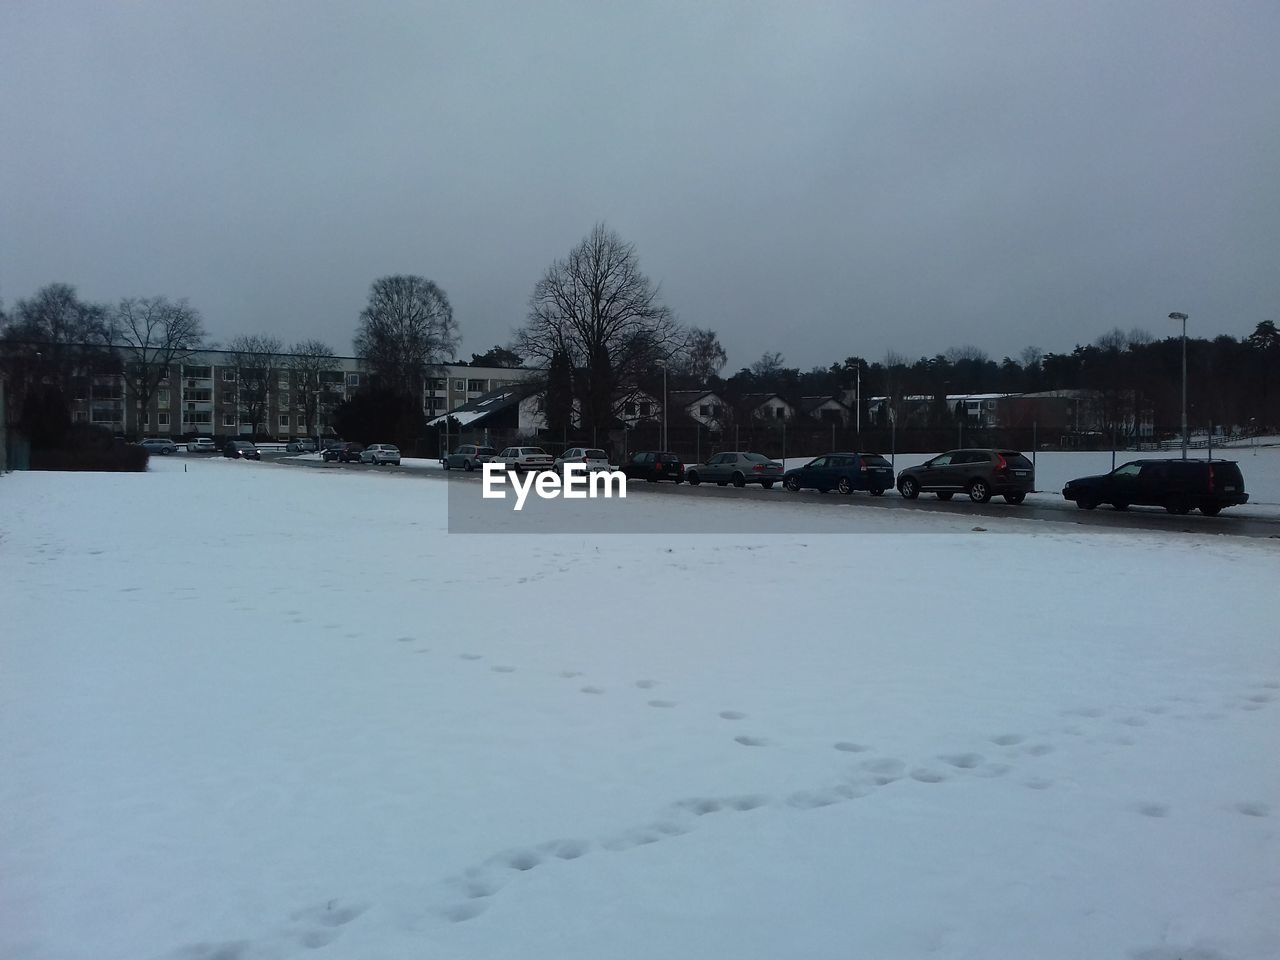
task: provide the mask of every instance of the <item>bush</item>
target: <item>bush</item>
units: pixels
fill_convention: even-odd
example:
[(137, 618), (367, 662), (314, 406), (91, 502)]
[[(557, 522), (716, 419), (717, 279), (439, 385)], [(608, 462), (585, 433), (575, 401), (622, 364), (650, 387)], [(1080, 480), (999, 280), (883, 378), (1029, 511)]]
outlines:
[(149, 453), (145, 448), (116, 440), (107, 429), (86, 424), (76, 424), (69, 427), (58, 446), (31, 450), (31, 470), (72, 471), (139, 472), (147, 470)]

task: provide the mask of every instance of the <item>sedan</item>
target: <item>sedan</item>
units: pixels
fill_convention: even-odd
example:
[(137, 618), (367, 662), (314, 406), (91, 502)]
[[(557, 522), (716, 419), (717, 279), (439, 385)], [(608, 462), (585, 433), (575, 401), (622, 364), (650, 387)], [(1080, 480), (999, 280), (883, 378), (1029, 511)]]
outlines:
[(366, 448), (360, 455), (360, 462), (378, 465), (391, 464), (399, 466), (401, 462), (401, 453), (396, 446), (388, 444), (373, 444)]
[(223, 452), (224, 457), (235, 459), (242, 459), (261, 460), (261, 454), (253, 442), (231, 440), (224, 445)]
[(141, 441), (139, 445), (143, 447), (153, 454), (169, 455), (177, 452), (178, 448), (176, 444), (169, 440), (158, 438), (148, 438)]
[(503, 449), (492, 461), (501, 464), (509, 471), (518, 472), (522, 470), (527, 471), (536, 471), (552, 469), (554, 465), (554, 459), (539, 447), (510, 447)]
[(562, 473), (567, 463), (582, 463), (586, 473), (601, 471), (607, 471), (612, 469), (608, 455), (603, 449), (576, 447), (565, 450), (554, 462), (554, 468)]
[(771, 488), (776, 481), (780, 480), (784, 472), (782, 464), (755, 452), (724, 452), (711, 457), (706, 463), (694, 465), (686, 471), (686, 480), (695, 487), (703, 481), (714, 482), (723, 487), (731, 483), (736, 487), (743, 487), (748, 484), (757, 483), (766, 489)]
[(877, 454), (851, 453), (832, 453), (815, 459), (801, 467), (786, 472), (783, 478), (784, 487), (793, 492), (805, 489), (814, 489), (824, 493), (833, 489), (847, 495), (856, 490), (866, 490), (874, 496), (879, 496), (894, 485), (893, 469), (889, 462)]

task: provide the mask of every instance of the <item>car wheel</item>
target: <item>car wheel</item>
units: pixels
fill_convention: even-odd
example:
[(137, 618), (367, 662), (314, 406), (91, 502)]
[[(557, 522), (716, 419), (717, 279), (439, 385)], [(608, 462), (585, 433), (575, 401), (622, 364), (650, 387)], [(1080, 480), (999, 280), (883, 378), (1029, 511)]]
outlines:
[(916, 499), (919, 495), (919, 484), (914, 478), (908, 477), (899, 481), (898, 488), (901, 496), (906, 499)]
[(1023, 503), (1025, 499), (1025, 493), (1018, 492), (1003, 495), (1006, 503), (1013, 505), (1019, 505)]
[(745, 478), (741, 473), (735, 472), (732, 477), (732, 482), (735, 487), (741, 488), (745, 486)]
[(467, 472), (471, 472), (475, 469), (472, 463), (469, 459), (463, 461), (463, 470)]
[(1185, 515), (1189, 513), (1191, 509), (1190, 504), (1180, 498), (1172, 497), (1165, 503), (1165, 508), (1168, 513), (1176, 515)]
[(786, 489), (791, 492), (799, 492), (801, 488), (798, 478), (794, 477), (790, 477), (784, 480), (783, 484)]
[(937, 498), (942, 501), (950, 501), (955, 493), (948, 491), (941, 491), (936, 493)]
[(1076, 501), (1077, 507), (1084, 510), (1092, 510), (1096, 508), (1098, 504), (1097, 501), (1085, 496), (1081, 496)]
[(853, 491), (853, 485), (847, 477), (841, 477), (838, 482), (837, 488), (840, 493), (844, 495), (850, 495)]
[(444, 470), (450, 470), (451, 468), (448, 458), (444, 458), (441, 462)]
[(765, 490), (771, 489), (774, 485), (774, 481), (769, 480), (767, 481), (762, 481), (761, 485)]
[(161, 454), (164, 455), (169, 455), (172, 451), (166, 448), (161, 450)]
[(1205, 516), (1214, 517), (1218, 516), (1222, 509), (1222, 505), (1210, 504), (1200, 505), (1200, 512)]
[(989, 502), (992, 495), (989, 486), (985, 480), (979, 479), (975, 479), (970, 482), (967, 491), (972, 502), (981, 504)]
[(700, 476), (694, 471), (690, 471), (686, 478), (691, 486), (697, 486), (700, 482)]

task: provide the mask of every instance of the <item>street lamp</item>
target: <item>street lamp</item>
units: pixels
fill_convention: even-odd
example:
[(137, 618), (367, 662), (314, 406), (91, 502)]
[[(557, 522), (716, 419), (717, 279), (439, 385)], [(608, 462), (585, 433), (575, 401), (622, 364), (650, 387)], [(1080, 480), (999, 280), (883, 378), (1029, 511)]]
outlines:
[(1188, 315), (1178, 312), (1169, 313), (1169, 319), (1182, 322), (1182, 389), (1181, 412), (1181, 456), (1183, 460), (1187, 459), (1188, 441), (1187, 402), (1187, 380), (1186, 327)]
[(667, 377), (668, 369), (666, 363), (662, 364), (663, 374), (663, 416), (662, 449), (664, 452), (668, 451), (668, 400)]

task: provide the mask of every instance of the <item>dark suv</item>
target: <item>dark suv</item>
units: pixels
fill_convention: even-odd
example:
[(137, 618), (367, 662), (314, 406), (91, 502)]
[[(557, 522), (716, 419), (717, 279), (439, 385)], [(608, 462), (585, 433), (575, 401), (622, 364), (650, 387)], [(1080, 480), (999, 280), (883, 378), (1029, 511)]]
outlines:
[(801, 467), (789, 470), (783, 475), (783, 484), (786, 489), (793, 492), (803, 489), (815, 489), (822, 493), (834, 489), (843, 494), (849, 494), (856, 490), (866, 490), (874, 496), (880, 496), (895, 483), (891, 464), (878, 454), (852, 453), (831, 453), (817, 458)]
[(364, 449), (362, 444), (351, 442), (345, 442), (326, 447), (322, 454), (322, 458), (325, 462), (336, 461), (347, 463), (359, 463)]
[(622, 465), (621, 471), (630, 479), (654, 482), (666, 480), (680, 484), (684, 478), (684, 467), (680, 458), (674, 453), (655, 451), (642, 451), (634, 454), (629, 462)]
[(1135, 461), (1122, 465), (1108, 474), (1077, 479), (1068, 482), (1062, 491), (1065, 499), (1073, 501), (1082, 509), (1093, 509), (1102, 503), (1109, 503), (1119, 510), (1126, 510), (1130, 504), (1162, 506), (1170, 513), (1182, 515), (1197, 507), (1206, 516), (1216, 516), (1223, 507), (1247, 503), (1242, 474), (1236, 462), (1224, 460), (1192, 460), (1170, 459)]
[(922, 492), (935, 492), (940, 500), (950, 500), (956, 492), (965, 492), (974, 503), (986, 503), (995, 495), (1002, 495), (1009, 504), (1021, 504), (1027, 493), (1034, 491), (1034, 470), (1031, 461), (1018, 451), (990, 449), (961, 449), (944, 453), (918, 466), (905, 469), (898, 474), (897, 488), (904, 498), (915, 499)]

